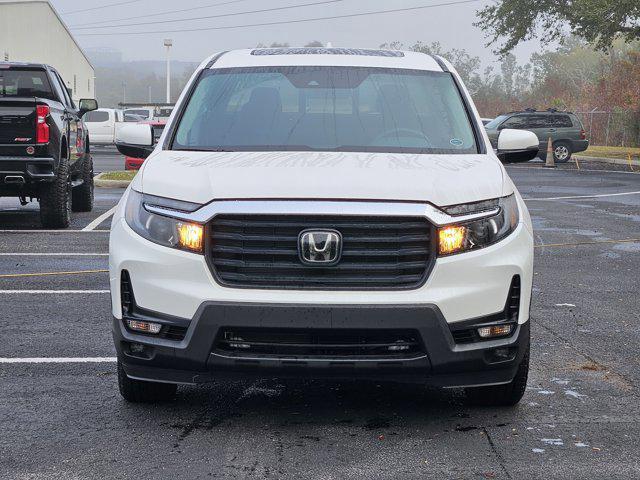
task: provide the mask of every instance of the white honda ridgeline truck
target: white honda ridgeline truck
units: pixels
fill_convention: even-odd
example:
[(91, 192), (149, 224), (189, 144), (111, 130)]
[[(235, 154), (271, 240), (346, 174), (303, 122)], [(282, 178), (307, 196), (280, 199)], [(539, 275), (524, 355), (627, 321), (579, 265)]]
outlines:
[(128, 125), (119, 132), (118, 149), (125, 155), (148, 158), (122, 198), (113, 219), (110, 241), (110, 277), (120, 393), (129, 401), (151, 402), (172, 397), (178, 383), (195, 384), (226, 376), (366, 378), (465, 388), (472, 401), (492, 405), (514, 405), (521, 399), (528, 379), (530, 335), (529, 316), (532, 282), (533, 250), (532, 226), (527, 208), (501, 163), (530, 160), (538, 154), (538, 138), (531, 132), (503, 129), (494, 153), (471, 98), (453, 67), (442, 58), (414, 52), (330, 48), (270, 49), (221, 52), (202, 62), (188, 84), (156, 146), (150, 125)]

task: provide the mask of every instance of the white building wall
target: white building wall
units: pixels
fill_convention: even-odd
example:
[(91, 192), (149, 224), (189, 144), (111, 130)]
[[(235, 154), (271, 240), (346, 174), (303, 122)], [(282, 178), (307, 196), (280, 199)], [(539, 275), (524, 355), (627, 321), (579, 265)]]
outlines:
[(57, 69), (68, 87), (72, 89), (74, 101), (83, 98), (95, 98), (94, 82), (95, 78), (94, 69), (51, 6), (47, 1), (16, 0), (0, 0), (0, 60), (18, 61), (50, 64)]

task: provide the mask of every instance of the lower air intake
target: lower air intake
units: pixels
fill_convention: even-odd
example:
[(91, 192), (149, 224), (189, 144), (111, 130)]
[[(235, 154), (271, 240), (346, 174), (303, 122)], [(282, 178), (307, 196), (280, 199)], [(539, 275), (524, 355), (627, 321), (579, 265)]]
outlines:
[(404, 359), (416, 357), (425, 352), (417, 330), (356, 330), (352, 329), (338, 330), (334, 329), (326, 330), (254, 328), (234, 328), (228, 327), (220, 330), (215, 343), (215, 352), (240, 356), (281, 357), (332, 359), (357, 358), (371, 359), (388, 358)]

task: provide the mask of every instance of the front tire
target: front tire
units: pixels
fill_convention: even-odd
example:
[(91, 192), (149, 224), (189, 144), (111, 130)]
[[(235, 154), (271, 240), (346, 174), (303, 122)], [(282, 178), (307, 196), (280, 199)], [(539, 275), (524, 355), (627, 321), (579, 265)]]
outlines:
[(557, 163), (564, 163), (568, 162), (571, 158), (572, 154), (572, 148), (569, 143), (560, 141), (561, 142), (557, 142), (553, 145), (554, 161)]
[(72, 210), (75, 212), (88, 212), (92, 211), (94, 202), (94, 191), (93, 168), (93, 163), (91, 155), (87, 151), (82, 170), (81, 176), (83, 183), (72, 190)]
[(118, 380), (119, 390), (122, 397), (127, 401), (133, 403), (156, 403), (171, 400), (175, 395), (177, 391), (177, 385), (172, 384), (144, 381), (128, 378), (120, 361), (118, 361), (117, 366)]
[(66, 228), (70, 225), (71, 209), (71, 201), (69, 177), (69, 166), (67, 158), (61, 158), (56, 177), (54, 181), (43, 186), (39, 194), (40, 212), (41, 225), (46, 228)]
[(513, 406), (519, 403), (525, 393), (529, 369), (529, 360), (530, 352), (528, 347), (513, 380), (507, 384), (491, 386), (468, 388), (465, 390), (468, 401), (474, 405), (491, 406)]

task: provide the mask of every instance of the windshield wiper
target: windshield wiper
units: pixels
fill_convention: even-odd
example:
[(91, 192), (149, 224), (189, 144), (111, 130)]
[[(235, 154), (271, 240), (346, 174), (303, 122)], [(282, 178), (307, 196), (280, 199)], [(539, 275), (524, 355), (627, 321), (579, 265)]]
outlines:
[(175, 148), (172, 150), (181, 151), (186, 151), (209, 152), (235, 152), (235, 150), (227, 149), (229, 148), (217, 147), (210, 148), (190, 147), (182, 147), (180, 148)]

